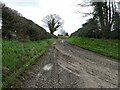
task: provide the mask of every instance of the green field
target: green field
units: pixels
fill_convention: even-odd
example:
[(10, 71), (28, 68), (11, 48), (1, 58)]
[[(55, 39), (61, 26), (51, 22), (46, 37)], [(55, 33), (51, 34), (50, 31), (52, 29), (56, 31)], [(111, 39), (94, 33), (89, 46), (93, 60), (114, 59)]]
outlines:
[(87, 38), (73, 37), (72, 37), (68, 39), (67, 42), (74, 45), (78, 46), (85, 49), (90, 50), (103, 55), (114, 58), (115, 59), (120, 59), (120, 56), (118, 54), (118, 40), (114, 40), (108, 39), (110, 40), (101, 39)]
[(2, 76), (3, 88), (6, 87), (7, 87), (12, 84), (14, 84), (16, 78), (19, 77), (20, 74), (32, 64), (35, 63), (35, 62), (40, 56), (44, 54), (48, 47), (50, 40), (34, 41), (25, 42), (13, 41), (9, 41), (3, 40), (2, 45)]

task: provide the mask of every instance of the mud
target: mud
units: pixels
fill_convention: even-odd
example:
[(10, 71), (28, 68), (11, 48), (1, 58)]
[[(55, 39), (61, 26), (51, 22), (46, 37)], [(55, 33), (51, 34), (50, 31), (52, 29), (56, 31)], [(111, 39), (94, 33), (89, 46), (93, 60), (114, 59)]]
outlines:
[(83, 49), (69, 44), (62, 40), (57, 40), (51, 46), (46, 54), (39, 59), (30, 69), (26, 71), (20, 79), (18, 79), (16, 83), (13, 87), (16, 88), (117, 88), (118, 86), (118, 63), (117, 61), (112, 59)]

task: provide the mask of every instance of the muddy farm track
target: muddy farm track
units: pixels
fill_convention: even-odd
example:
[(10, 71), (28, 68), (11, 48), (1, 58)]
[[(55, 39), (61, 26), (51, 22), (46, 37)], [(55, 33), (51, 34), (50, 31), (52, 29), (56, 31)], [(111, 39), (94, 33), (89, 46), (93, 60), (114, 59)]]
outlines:
[(62, 40), (57, 40), (52, 44), (47, 53), (40, 58), (37, 63), (33, 65), (30, 69), (25, 72), (25, 73), (15, 85), (14, 87), (21, 88), (117, 88), (118, 86), (118, 63), (116, 60), (112, 60), (111, 58), (104, 57), (106, 56), (99, 55), (90, 51), (85, 50), (75, 46), (71, 45), (67, 43)]

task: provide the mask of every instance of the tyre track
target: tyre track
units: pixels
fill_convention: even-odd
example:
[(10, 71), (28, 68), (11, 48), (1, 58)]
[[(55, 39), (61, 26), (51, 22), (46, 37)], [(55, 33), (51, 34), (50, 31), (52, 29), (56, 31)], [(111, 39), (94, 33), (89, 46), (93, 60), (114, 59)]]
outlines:
[[(70, 45), (63, 41), (59, 40), (57, 40), (51, 46), (46, 54), (40, 58), (36, 64), (34, 65), (28, 70), (25, 73), (18, 81), (15, 85), (14, 87), (21, 88), (114, 88), (118, 87), (118, 62), (114, 61), (113, 60), (113, 59), (105, 57), (101, 55), (96, 54), (92, 52), (79, 48), (75, 46)], [(24, 76), (24, 80), (20, 79)], [(43, 69), (47, 67), (49, 68), (47, 69)]]

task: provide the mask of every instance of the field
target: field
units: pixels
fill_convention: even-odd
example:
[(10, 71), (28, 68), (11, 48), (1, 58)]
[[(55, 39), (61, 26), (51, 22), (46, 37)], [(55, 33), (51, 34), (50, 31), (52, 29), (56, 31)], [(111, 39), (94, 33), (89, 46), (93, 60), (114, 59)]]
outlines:
[(85, 49), (90, 50), (103, 55), (114, 58), (115, 59), (120, 59), (120, 56), (118, 54), (118, 48), (119, 50), (118, 45), (118, 40), (114, 40), (108, 39), (110, 40), (101, 39), (87, 38), (73, 37), (72, 37), (68, 39), (67, 42), (74, 45), (78, 46)]
[(19, 77), (20, 74), (32, 64), (35, 63), (35, 62), (40, 56), (44, 54), (48, 47), (48, 45), (50, 41), (50, 40), (35, 41), (31, 42), (32, 41), (27, 42), (11, 41), (9, 41), (3, 40), (2, 45), (2, 76), (3, 88), (10, 85), (14, 83), (16, 78)]

